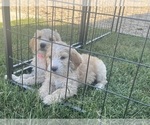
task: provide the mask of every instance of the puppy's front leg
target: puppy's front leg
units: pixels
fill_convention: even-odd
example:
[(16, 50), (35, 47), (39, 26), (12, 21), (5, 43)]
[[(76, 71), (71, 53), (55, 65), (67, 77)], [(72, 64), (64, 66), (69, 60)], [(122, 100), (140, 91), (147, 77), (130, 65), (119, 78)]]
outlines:
[(38, 92), (39, 96), (41, 99), (42, 101), (49, 93), (49, 87), (50, 89), (49, 85), (49, 81), (48, 83), (45, 79), (44, 83), (41, 84), (43, 85), (39, 88)]
[[(61, 99), (65, 99), (66, 88), (60, 88), (62, 89), (58, 89), (51, 94), (46, 96), (43, 100), (43, 103), (48, 105), (60, 102), (63, 100)], [(70, 97), (76, 94), (77, 92), (77, 88), (68, 88), (67, 91), (66, 97)]]

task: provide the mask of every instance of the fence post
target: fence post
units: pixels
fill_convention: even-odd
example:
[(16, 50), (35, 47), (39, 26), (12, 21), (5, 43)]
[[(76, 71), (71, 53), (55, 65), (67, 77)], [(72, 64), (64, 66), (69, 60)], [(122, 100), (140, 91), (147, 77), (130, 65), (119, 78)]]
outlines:
[[(119, 8), (118, 17), (116, 23), (115, 32), (118, 32), (119, 29), (119, 32), (121, 27), (122, 21), (122, 20), (124, 12), (124, 6), (125, 0), (120, 0), (119, 3)], [(121, 24), (120, 25), (120, 23), (121, 23)], [(120, 26), (120, 27), (119, 28), (119, 26)]]
[(7, 73), (7, 79), (11, 80), (11, 75), (13, 72), (13, 66), (12, 51), (12, 46), (11, 35), (11, 31), (10, 16), (10, 1), (8, 0), (2, 0), (2, 9), (3, 25), (4, 38), (5, 42), (5, 55), (6, 59)]
[(79, 38), (79, 42), (81, 45), (82, 47), (84, 40), (84, 36), (85, 28), (86, 20), (86, 16), (87, 12), (86, 14), (87, 10), (87, 7), (85, 6), (82, 7), (82, 11), (81, 24)]
[(90, 19), (91, 9), (91, 4), (90, 6), (91, 2), (92, 1), (87, 0), (83, 0), (82, 3), (82, 9), (81, 24), (79, 38), (79, 45), (80, 43), (82, 48), (85, 44), (86, 44), (88, 32), (88, 28)]
[(88, 10), (87, 14), (88, 13), (87, 17), (87, 21), (85, 27), (84, 41), (83, 45), (85, 45), (87, 41), (88, 31), (90, 19), (91, 10), (91, 6), (89, 5)]
[(111, 33), (113, 30), (116, 17), (117, 10), (118, 6), (117, 8), (118, 4), (117, 6), (117, 0), (115, 0), (114, 8), (115, 6), (114, 11), (113, 19), (111, 27)]

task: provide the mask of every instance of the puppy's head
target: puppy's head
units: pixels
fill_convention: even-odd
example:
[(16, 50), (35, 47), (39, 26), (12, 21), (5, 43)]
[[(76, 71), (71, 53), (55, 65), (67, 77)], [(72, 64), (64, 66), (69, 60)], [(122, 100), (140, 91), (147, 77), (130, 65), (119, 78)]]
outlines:
[(34, 36), (30, 41), (29, 45), (33, 53), (35, 53), (35, 52), (40, 50), (41, 51), (46, 51), (49, 46), (51, 42), (61, 41), (61, 38), (59, 34), (56, 30), (54, 31), (53, 31), (50, 29), (45, 29), (41, 30), (37, 30), (35, 34), (34, 35)]
[(47, 51), (46, 57), (47, 59), (47, 70), (50, 71), (55, 72), (57, 74), (61, 75), (66, 76), (68, 71), (68, 66), (69, 68), (69, 70), (73, 70), (77, 69), (77, 68), (80, 64), (82, 61), (82, 59), (80, 55), (76, 50), (71, 48), (72, 49), (69, 49), (69, 45), (68, 47), (65, 43), (61, 42), (60, 41), (58, 45), (57, 42), (52, 45), (54, 46), (50, 46), (48, 50)]

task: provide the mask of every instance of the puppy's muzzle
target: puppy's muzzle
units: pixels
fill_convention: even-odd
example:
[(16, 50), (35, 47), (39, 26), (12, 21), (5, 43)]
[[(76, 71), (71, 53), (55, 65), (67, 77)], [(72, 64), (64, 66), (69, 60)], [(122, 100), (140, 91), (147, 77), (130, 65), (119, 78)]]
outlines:
[(53, 67), (52, 65), (51, 70), (55, 72), (56, 70), (57, 72), (58, 67), (54, 66)]
[(47, 46), (46, 45), (45, 43), (41, 43), (40, 46), (41, 49), (43, 49)]

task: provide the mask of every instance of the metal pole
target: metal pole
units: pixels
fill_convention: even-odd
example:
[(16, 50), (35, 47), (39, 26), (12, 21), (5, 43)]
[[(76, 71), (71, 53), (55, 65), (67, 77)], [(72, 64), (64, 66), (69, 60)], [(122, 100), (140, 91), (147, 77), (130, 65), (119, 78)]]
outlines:
[(83, 44), (84, 38), (84, 34), (86, 21), (87, 10), (87, 6), (83, 6), (82, 9), (82, 11), (81, 24), (80, 32), (79, 41), (82, 45)]
[(85, 28), (86, 23), (87, 9), (88, 9), (87, 5), (87, 1), (83, 1), (82, 5), (83, 3), (82, 8), (82, 12), (81, 21), (81, 25), (79, 37), (79, 44), (81, 44), (81, 48), (83, 46), (84, 42)]
[(116, 16), (117, 6), (117, 0), (115, 0), (114, 8), (115, 6), (114, 12), (113, 19), (111, 27), (111, 33), (113, 30), (114, 24)]
[[(83, 46), (86, 45), (88, 33), (89, 24), (90, 20), (91, 8), (91, 6), (89, 5), (87, 18), (87, 22), (85, 26), (85, 32), (84, 39), (83, 43), (84, 41)], [(95, 13), (96, 13), (96, 12), (95, 11)]]
[(10, 16), (10, 1), (8, 0), (2, 0), (2, 8), (3, 24), (3, 29), (4, 33), (5, 47), (6, 60), (7, 72), (7, 79), (11, 80), (11, 75), (13, 72), (13, 65), (12, 52), (12, 48), (11, 35), (11, 31)]

